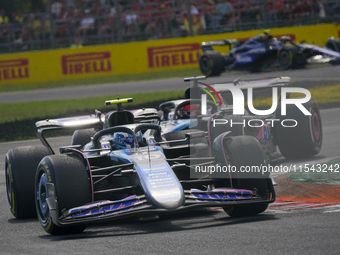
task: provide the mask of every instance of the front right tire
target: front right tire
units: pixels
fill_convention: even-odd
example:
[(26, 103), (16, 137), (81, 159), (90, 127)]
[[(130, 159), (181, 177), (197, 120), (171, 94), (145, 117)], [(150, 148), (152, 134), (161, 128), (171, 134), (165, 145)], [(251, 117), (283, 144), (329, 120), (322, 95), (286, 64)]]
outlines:
[[(258, 167), (258, 169), (268, 165), (266, 157), (261, 145), (257, 139), (251, 136), (241, 136), (229, 137), (222, 134), (215, 139), (213, 148), (216, 161), (217, 164), (226, 165), (234, 167), (239, 171), (233, 172), (227, 178), (227, 183), (233, 188), (251, 190), (255, 191), (263, 199), (269, 199), (270, 193), (274, 196), (274, 191), (271, 180), (267, 171), (264, 175), (262, 171), (249, 173), (243, 173), (240, 171), (241, 167)], [(264, 212), (267, 208), (269, 204), (268, 202), (253, 203), (224, 207), (224, 211), (231, 217), (239, 217), (252, 216)]]

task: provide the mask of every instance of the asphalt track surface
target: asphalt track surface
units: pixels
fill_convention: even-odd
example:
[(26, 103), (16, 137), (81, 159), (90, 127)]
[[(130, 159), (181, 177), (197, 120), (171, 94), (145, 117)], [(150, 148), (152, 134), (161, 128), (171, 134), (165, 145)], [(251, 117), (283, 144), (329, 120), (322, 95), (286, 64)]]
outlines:
[[(209, 210), (197, 210), (186, 213), (173, 215), (149, 222), (141, 222), (137, 220), (128, 219), (102, 224), (89, 225), (83, 234), (64, 236), (51, 236), (45, 233), (36, 219), (28, 220), (15, 220), (9, 210), (6, 195), (4, 162), (6, 153), (9, 149), (21, 146), (39, 144), (38, 140), (26, 141), (0, 143), (0, 254), (339, 254), (340, 245), (339, 240), (339, 227), (340, 203), (335, 204), (308, 206), (301, 204), (282, 203), (274, 204), (264, 213), (254, 217), (238, 218), (232, 218), (226, 215), (221, 209)], [(313, 160), (329, 157), (339, 156), (340, 128), (340, 108), (321, 110), (324, 136), (322, 151)], [(54, 148), (70, 143), (70, 137), (63, 137), (59, 138), (51, 138), (50, 141)], [(324, 78), (336, 80), (336, 70), (331, 67), (332, 72)], [(289, 161), (281, 158), (278, 163), (296, 163), (301, 161)], [(305, 81), (308, 77), (301, 76), (296, 78)], [(163, 84), (168, 81), (159, 81)], [(298, 72), (303, 74), (305, 70)], [(317, 77), (322, 81), (323, 77)]]
[[(145, 92), (179, 90), (185, 90), (189, 84), (184, 82), (182, 77), (178, 78), (174, 78), (161, 80), (134, 82), (128, 82), (112, 84), (81, 86), (65, 88), (57, 88), (18, 92), (0, 93), (0, 103), (10, 103), (36, 101), (45, 101), (63, 99), (85, 98), (90, 97), (97, 97), (109, 95), (118, 96), (123, 94)], [(291, 83), (294, 86), (310, 86), (340, 83), (340, 66), (320, 66), (318, 67), (308, 68), (301, 70), (286, 71), (262, 73), (254, 74), (238, 72), (225, 73), (220, 76), (209, 78), (206, 82), (210, 84), (232, 81), (240, 77), (244, 80), (249, 79), (255, 79), (267, 77), (279, 77), (288, 76), (292, 78)]]

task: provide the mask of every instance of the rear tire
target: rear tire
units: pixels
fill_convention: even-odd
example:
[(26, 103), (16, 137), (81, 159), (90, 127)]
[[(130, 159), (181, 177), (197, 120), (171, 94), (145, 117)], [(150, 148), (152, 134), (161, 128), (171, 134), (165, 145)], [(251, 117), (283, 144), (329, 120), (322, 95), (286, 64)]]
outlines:
[(336, 39), (328, 39), (326, 43), (326, 48), (328, 48), (334, 51), (339, 52), (340, 52), (340, 39), (338, 38)]
[(91, 141), (91, 137), (93, 137), (96, 132), (95, 129), (91, 128), (93, 129), (83, 129), (74, 131), (72, 138), (72, 145), (81, 145), (81, 149), (82, 148), (88, 143)]
[(91, 202), (91, 191), (87, 173), (84, 163), (77, 157), (73, 155), (54, 155), (43, 158), (39, 165), (36, 173), (35, 182), (35, 192), (36, 196), (35, 203), (39, 221), (46, 232), (55, 235), (81, 233), (86, 228), (86, 224), (77, 225), (73, 226), (61, 227), (55, 224), (52, 220), (49, 209), (47, 205), (46, 198), (48, 195), (47, 183), (53, 183), (55, 187), (55, 196), (57, 197), (58, 213), (59, 218), (62, 214), (63, 209), (67, 210)]
[(40, 161), (44, 157), (51, 154), (51, 153), (48, 147), (42, 145), (40, 146), (28, 146), (12, 149), (7, 153), (5, 162), (6, 168), (5, 172), (6, 180), (6, 186), (7, 196), (11, 212), (15, 218), (19, 219), (32, 218), (36, 218), (34, 187), (35, 172)]
[[(268, 174), (263, 175), (262, 172), (246, 173), (242, 173), (239, 171), (241, 167), (251, 167), (258, 166), (259, 168), (267, 165), (267, 160), (264, 151), (256, 138), (249, 136), (224, 137), (223, 133), (215, 139), (213, 148), (214, 150), (215, 159), (218, 164), (236, 167), (237, 172), (232, 172), (230, 177), (232, 184), (232, 188), (252, 190), (256, 190), (257, 194), (263, 199), (268, 198), (270, 192), (274, 195), (274, 190)], [(264, 212), (267, 208), (269, 203), (265, 202), (263, 203), (259, 203), (239, 205), (231, 206), (223, 208), (228, 215), (232, 217), (242, 217), (255, 215)]]
[(208, 77), (209, 76), (216, 76), (220, 75), (224, 70), (225, 72), (225, 59), (219, 52), (215, 51), (208, 51), (204, 53), (200, 56), (200, 58), (199, 63), (202, 74)]
[(322, 122), (318, 106), (312, 98), (310, 101), (304, 104), (305, 108), (313, 115), (309, 116), (305, 116), (295, 105), (287, 105), (287, 109), (286, 116), (281, 116), (281, 105), (278, 106), (276, 116), (275, 118), (280, 120), (280, 122), (285, 119), (293, 119), (297, 121), (297, 126), (293, 127), (284, 127), (280, 124), (274, 125), (274, 139), (284, 157), (288, 159), (293, 159), (311, 157), (319, 153), (322, 146)]

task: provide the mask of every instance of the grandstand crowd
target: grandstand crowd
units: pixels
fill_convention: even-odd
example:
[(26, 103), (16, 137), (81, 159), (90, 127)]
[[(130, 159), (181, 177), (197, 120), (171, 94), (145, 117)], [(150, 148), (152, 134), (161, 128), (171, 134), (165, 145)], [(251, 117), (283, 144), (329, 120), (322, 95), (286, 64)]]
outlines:
[(24, 13), (19, 5), (15, 12), (10, 13), (4, 9), (0, 9), (0, 49), (1, 53), (8, 52), (64, 47), (80, 47), (84, 45), (158, 39), (212, 33), (219, 33), (240, 30), (321, 23), (339, 20), (340, 14), (340, 2), (336, 0), (226, 0), (196, 0), (192, 1), (186, 0), (50, 0), (50, 5), (42, 10), (37, 9), (33, 12)]

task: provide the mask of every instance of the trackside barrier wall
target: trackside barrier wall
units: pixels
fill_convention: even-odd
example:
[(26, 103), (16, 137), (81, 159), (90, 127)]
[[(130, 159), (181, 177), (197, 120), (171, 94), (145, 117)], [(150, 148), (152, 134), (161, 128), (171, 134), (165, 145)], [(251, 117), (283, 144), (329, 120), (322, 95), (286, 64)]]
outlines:
[[(200, 47), (202, 41), (218, 40), (225, 39), (245, 39), (256, 35), (262, 33), (262, 30), (249, 31), (181, 38), (159, 40), (140, 42), (135, 42), (120, 44), (89, 46), (78, 49), (62, 49), (6, 54), (0, 54), (0, 86), (5, 86), (21, 84), (37, 83), (105, 76), (133, 74), (149, 72), (155, 72), (163, 70), (173, 70), (198, 67), (199, 56), (201, 52)], [(272, 29), (271, 34), (275, 36), (286, 35), (290, 35), (295, 42), (299, 42), (303, 40), (307, 43), (324, 46), (327, 39), (333, 36), (336, 38), (340, 37), (340, 25), (326, 24), (307, 26), (279, 28)], [(215, 48), (222, 52), (228, 52), (228, 47)]]

